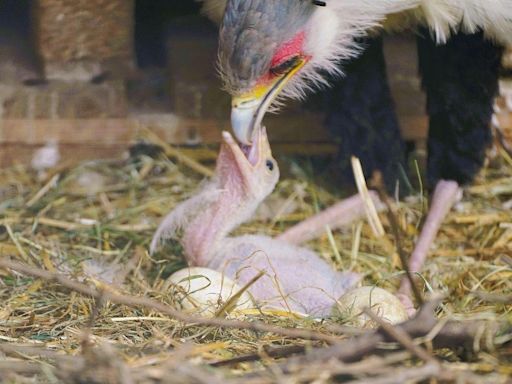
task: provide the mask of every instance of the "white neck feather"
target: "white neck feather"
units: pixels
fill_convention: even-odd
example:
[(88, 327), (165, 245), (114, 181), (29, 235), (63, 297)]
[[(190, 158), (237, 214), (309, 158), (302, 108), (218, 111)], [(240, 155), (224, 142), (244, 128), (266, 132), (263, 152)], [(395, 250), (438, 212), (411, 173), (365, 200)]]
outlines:
[(428, 26), (439, 43), (445, 42), (453, 31), (461, 30), (472, 33), (482, 29), (488, 37), (506, 45), (512, 45), (512, 0), (329, 0), (326, 7), (318, 7), (306, 28), (306, 39), (305, 53), (310, 55), (312, 59), (295, 79), (292, 79), (280, 97), (302, 99), (308, 90), (327, 85), (324, 74), (341, 74), (339, 62), (354, 57), (361, 49), (354, 40), (384, 26), (389, 15), (405, 12), (394, 17), (403, 30), (405, 24), (410, 27), (420, 24)]

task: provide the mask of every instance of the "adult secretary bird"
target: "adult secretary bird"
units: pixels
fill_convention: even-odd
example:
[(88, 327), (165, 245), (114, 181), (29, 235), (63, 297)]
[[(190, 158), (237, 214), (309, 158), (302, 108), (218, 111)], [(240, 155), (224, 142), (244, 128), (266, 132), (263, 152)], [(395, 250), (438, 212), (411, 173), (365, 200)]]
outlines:
[[(249, 142), (252, 130), (259, 125), (265, 113), (284, 97), (301, 98), (306, 91), (326, 82), (324, 75), (339, 73), (339, 62), (356, 57), (362, 50), (357, 41), (368, 34), (375, 34), (380, 27), (391, 24), (392, 28), (417, 28), (421, 32), (418, 38), (420, 69), (427, 95), (430, 121), (428, 144), (429, 153), (427, 177), (433, 192), (429, 213), (410, 260), (409, 269), (419, 271), (444, 217), (461, 193), (460, 186), (471, 181), (483, 163), (485, 148), (490, 140), (489, 124), (491, 119), (493, 99), (497, 90), (497, 76), (503, 44), (512, 43), (512, 0), (330, 0), (322, 1), (300, 0), (204, 0), (206, 12), (213, 16), (223, 15), (219, 37), (219, 67), (226, 89), (232, 96), (232, 125), (237, 138), (244, 143)], [(330, 124), (346, 125), (364, 140), (373, 138), (380, 157), (375, 158), (375, 168), (386, 168), (386, 161), (382, 156), (382, 149), (391, 157), (396, 147), (392, 141), (399, 135), (395, 117), (386, 110), (391, 110), (389, 91), (384, 78), (382, 84), (367, 79), (364, 75), (371, 74), (374, 78), (384, 77), (384, 61), (378, 52), (363, 60), (364, 69), (353, 87), (366, 86), (371, 88), (348, 92), (340, 100)], [(357, 155), (361, 148), (353, 146), (345, 149)], [(401, 289), (405, 294), (409, 292), (408, 282), (404, 281)], [(379, 128), (393, 132), (378, 132)], [(382, 69), (368, 69), (374, 65)]]
[(199, 192), (176, 207), (161, 223), (154, 236), (151, 246), (152, 253), (161, 241), (171, 237), (178, 238), (183, 246), (184, 254), (190, 266), (208, 267), (224, 273), (230, 278), (245, 285), (263, 271), (264, 275), (249, 287), (249, 291), (262, 306), (283, 309), (314, 316), (328, 316), (337, 299), (360, 280), (359, 274), (347, 272), (337, 272), (313, 251), (262, 235), (228, 236), (231, 231), (252, 217), (259, 204), (272, 192), (279, 178), (277, 162), (273, 159), (265, 130), (257, 129), (253, 146), (243, 151), (229, 133), (224, 132), (223, 141), (218, 159), (214, 178), (201, 188)]

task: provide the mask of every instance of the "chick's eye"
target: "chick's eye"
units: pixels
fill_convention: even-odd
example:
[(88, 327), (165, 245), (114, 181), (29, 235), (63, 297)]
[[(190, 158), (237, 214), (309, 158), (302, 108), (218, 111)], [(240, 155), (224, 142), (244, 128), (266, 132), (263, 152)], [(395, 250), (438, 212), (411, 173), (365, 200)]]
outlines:
[(284, 74), (294, 67), (295, 67), (298, 62), (299, 58), (298, 56), (295, 56), (291, 58), (275, 66), (274, 66), (270, 69), (270, 73), (275, 76), (279, 76)]
[(275, 166), (274, 167), (274, 162), (271, 160), (267, 160), (266, 162), (266, 166), (269, 171), (273, 171)]

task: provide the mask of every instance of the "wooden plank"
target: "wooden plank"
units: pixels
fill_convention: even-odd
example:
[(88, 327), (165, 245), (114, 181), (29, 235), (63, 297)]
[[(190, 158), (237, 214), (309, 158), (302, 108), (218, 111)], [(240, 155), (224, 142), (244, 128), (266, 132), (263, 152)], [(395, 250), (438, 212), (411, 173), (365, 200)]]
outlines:
[[(8, 119), (0, 120), (0, 144), (13, 143), (24, 143), (34, 145), (43, 145), (50, 140), (55, 140), (60, 143), (67, 144), (132, 144), (142, 135), (142, 128), (147, 127), (156, 133), (164, 140), (172, 144), (201, 144), (218, 143), (221, 137), (220, 132), (229, 129), (229, 122), (209, 119), (183, 119), (171, 114), (151, 115), (125, 119), (109, 118), (87, 119)], [(328, 142), (329, 138), (318, 117), (309, 113), (302, 116), (273, 116), (268, 119), (267, 126), (272, 139), (277, 142)]]
[[(229, 129), (229, 122), (199, 119), (180, 119), (167, 114), (161, 117), (152, 117), (137, 119), (60, 119), (56, 120), (38, 119), (8, 119), (0, 120), (0, 144), (19, 143), (34, 145), (44, 145), (51, 139), (63, 144), (133, 144), (142, 134), (142, 128), (146, 127), (152, 130), (168, 143), (183, 145), (218, 143), (221, 137), (220, 132)], [(320, 117), (309, 114), (293, 117), (287, 116), (271, 116), (266, 123), (272, 141), (278, 143), (329, 143), (331, 139), (322, 124)], [(426, 118), (422, 116), (404, 116), (403, 121), (405, 126), (404, 133), (404, 139), (415, 140), (424, 138), (427, 124)]]
[[(0, 120), (0, 166), (29, 162), (35, 149), (44, 145), (50, 140), (58, 140), (63, 158), (89, 159), (119, 156), (142, 137), (142, 128), (147, 127), (168, 143), (175, 145), (195, 145), (199, 147), (214, 144), (213, 149), (219, 143), (221, 130), (229, 128), (229, 122), (203, 119), (182, 119), (169, 115), (150, 115), (127, 119), (88, 119), (46, 120), (12, 119)], [(288, 114), (269, 116), (267, 125), (274, 152), (278, 154), (324, 155), (336, 153), (337, 148), (321, 124), (321, 116), (308, 113), (292, 115)], [(426, 116), (402, 116), (401, 120), (404, 126), (403, 133), (404, 139), (420, 143), (425, 141), (428, 123)], [(504, 132), (512, 132), (512, 113), (500, 113), (498, 117)], [(211, 152), (205, 158), (212, 159)], [(191, 151), (185, 147), (184, 151)]]
[[(229, 128), (229, 121), (220, 122), (211, 120), (178, 119), (168, 118), (152, 121), (148, 119), (99, 119), (65, 120), (0, 120), (0, 166), (7, 166), (16, 163), (29, 163), (35, 149), (44, 145), (50, 140), (56, 140), (59, 144), (63, 158), (89, 159), (118, 156), (142, 138), (142, 128), (147, 127), (157, 134), (160, 138), (173, 145), (198, 146), (213, 145), (215, 149), (221, 138), (220, 131)], [(310, 115), (295, 118), (272, 116), (267, 125), (274, 152), (278, 154), (296, 154), (308, 156), (334, 154), (337, 148), (323, 127), (320, 118)], [(422, 127), (416, 130), (409, 129), (405, 139), (417, 142), (424, 140)], [(408, 127), (426, 126), (426, 119), (412, 117), (405, 119)], [(185, 147), (184, 151), (190, 151)]]
[[(77, 163), (81, 161), (97, 159), (116, 158), (121, 156), (126, 149), (126, 146), (118, 146), (112, 145), (108, 146), (88, 145), (65, 145), (59, 147), (61, 158), (61, 162), (70, 161)], [(0, 144), (0, 168), (16, 165), (23, 165), (30, 164), (32, 157), (39, 146), (15, 144), (11, 145)]]
[[(61, 157), (61, 162), (67, 162), (72, 160), (73, 164), (83, 161), (98, 159), (117, 158), (121, 157), (129, 148), (125, 145), (73, 145), (68, 144), (59, 146)], [(0, 168), (5, 167), (12, 166), (16, 164), (23, 165), (30, 164), (32, 157), (39, 146), (23, 144), (0, 145)], [(303, 144), (285, 144), (273, 144), (273, 151), (275, 156), (294, 154), (299, 154), (305, 156), (330, 155), (336, 152), (337, 146), (330, 144), (311, 144), (306, 146)], [(219, 147), (215, 146), (211, 149), (197, 148), (179, 148), (184, 154), (202, 162), (212, 163), (216, 160), (218, 148)]]

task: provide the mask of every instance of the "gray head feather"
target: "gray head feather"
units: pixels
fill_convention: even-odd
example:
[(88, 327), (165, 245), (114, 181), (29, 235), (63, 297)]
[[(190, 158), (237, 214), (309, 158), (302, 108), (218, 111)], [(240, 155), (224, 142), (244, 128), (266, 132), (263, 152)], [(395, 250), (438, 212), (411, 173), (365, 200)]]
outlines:
[(260, 77), (268, 71), (273, 56), (277, 48), (283, 43), (293, 38), (314, 12), (315, 7), (310, 0), (228, 0), (223, 21), (220, 32), (219, 49), (219, 60), (220, 70), (227, 90), (233, 94), (239, 94), (252, 88)]

